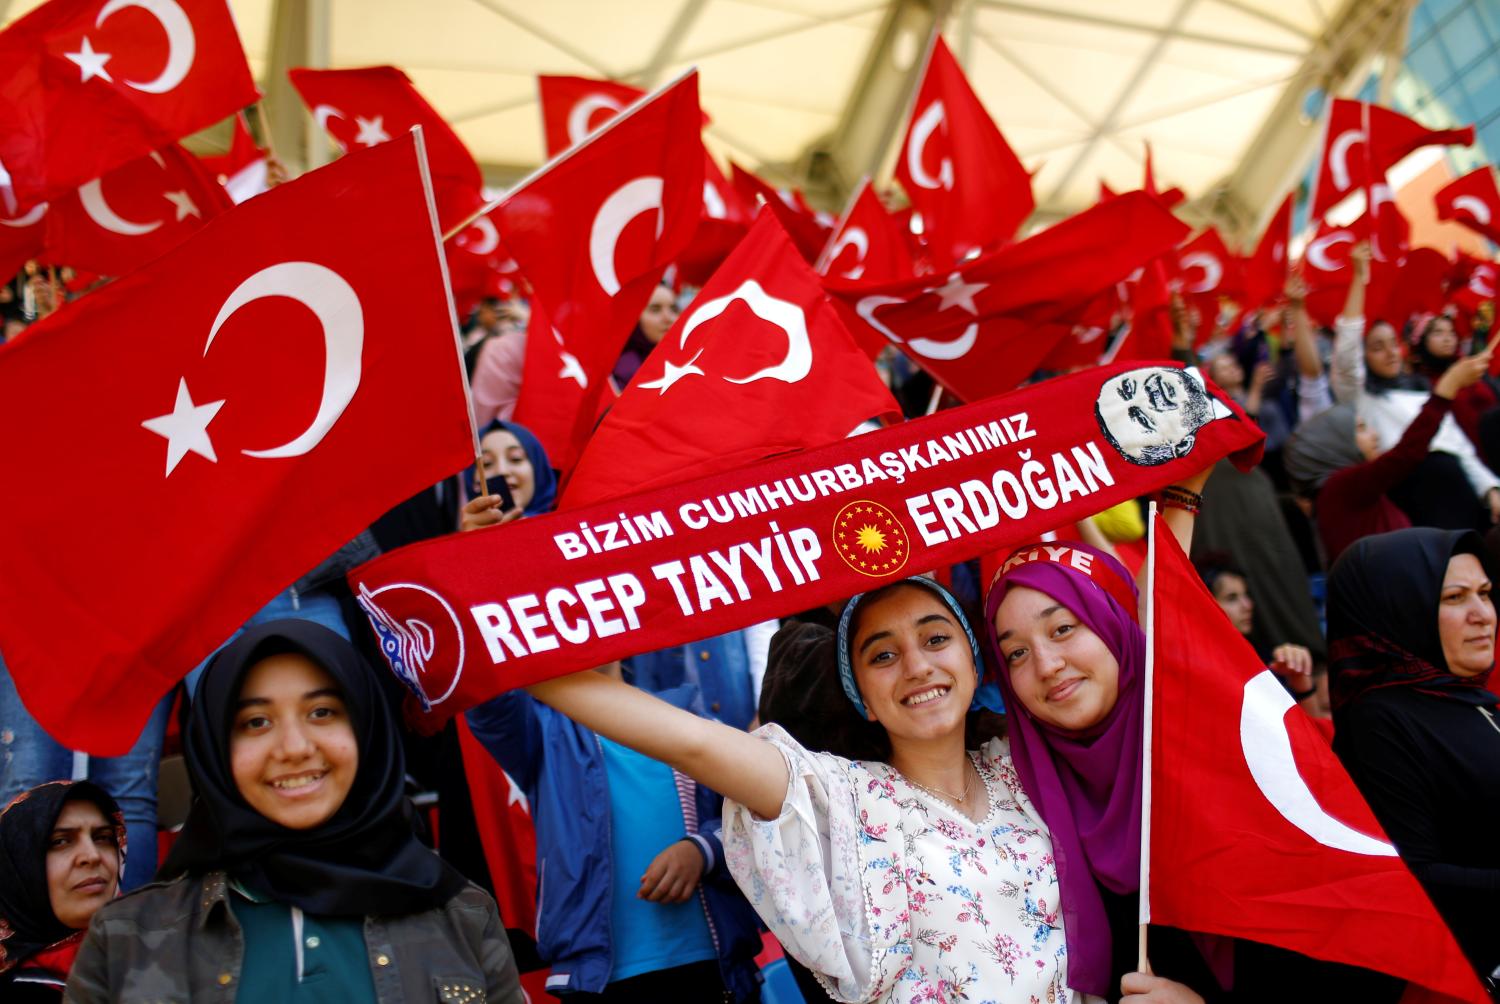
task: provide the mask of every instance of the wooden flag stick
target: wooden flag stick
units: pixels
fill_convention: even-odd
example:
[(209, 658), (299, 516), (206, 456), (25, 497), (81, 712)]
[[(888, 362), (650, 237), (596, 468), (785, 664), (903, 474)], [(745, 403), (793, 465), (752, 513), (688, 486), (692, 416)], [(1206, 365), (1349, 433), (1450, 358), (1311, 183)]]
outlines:
[(933, 391), (925, 414), (930, 415), (935, 414), (939, 407), (944, 391), (943, 386), (935, 381)]
[(275, 146), (271, 124), (266, 106), (266, 100), (263, 96), (254, 106), (268, 154), (272, 158), (280, 162)]

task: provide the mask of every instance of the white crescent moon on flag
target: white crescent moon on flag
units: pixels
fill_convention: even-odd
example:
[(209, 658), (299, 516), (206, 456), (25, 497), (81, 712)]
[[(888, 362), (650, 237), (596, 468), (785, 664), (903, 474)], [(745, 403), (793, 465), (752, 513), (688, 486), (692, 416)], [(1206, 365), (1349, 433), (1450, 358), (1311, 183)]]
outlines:
[(845, 247), (853, 247), (857, 253), (856, 263), (850, 270), (841, 273), (842, 277), (852, 279), (860, 278), (864, 271), (864, 262), (869, 250), (869, 237), (862, 227), (851, 227), (841, 234), (831, 251), (827, 259), (830, 265), (836, 261)]
[(95, 224), (107, 231), (126, 236), (136, 236), (152, 232), (160, 226), (162, 221), (158, 220), (148, 223), (138, 223), (121, 218), (107, 203), (102, 192), (101, 179), (95, 179), (78, 188), (79, 199), (85, 212)]
[(658, 176), (645, 176), (627, 182), (605, 199), (595, 217), (591, 228), (589, 244), (591, 264), (599, 286), (611, 297), (620, 291), (621, 285), (617, 276), (614, 260), (617, 241), (626, 225), (639, 214), (655, 209), (657, 214), (656, 236), (661, 236), (664, 223), (662, 204), (664, 180)]
[(731, 293), (706, 302), (695, 309), (683, 326), (679, 339), (679, 348), (685, 348), (690, 335), (699, 325), (720, 315), (735, 301), (744, 302), (756, 316), (782, 329), (788, 338), (788, 352), (782, 361), (743, 378), (723, 377), (729, 383), (744, 384), (762, 379), (774, 378), (790, 384), (798, 382), (807, 376), (811, 369), (813, 358), (805, 313), (798, 305), (770, 295), (754, 280), (747, 280)]
[(971, 322), (960, 337), (950, 342), (940, 342), (925, 338), (913, 338), (907, 343), (911, 349), (926, 358), (938, 360), (954, 360), (966, 355), (976, 342), (979, 326), (977, 322)]
[(1352, 129), (1341, 133), (1329, 147), (1329, 163), (1332, 176), (1337, 191), (1341, 193), (1350, 187), (1350, 177), (1347, 159), (1350, 148), (1357, 143), (1365, 143), (1366, 137), (1362, 130)]
[(1335, 231), (1315, 240), (1308, 245), (1305, 255), (1306, 260), (1316, 268), (1322, 271), (1330, 272), (1339, 270), (1341, 266), (1331, 260), (1328, 256), (1328, 252), (1334, 244), (1345, 243), (1354, 244), (1354, 235), (1347, 231)]
[(1181, 267), (1186, 268), (1198, 267), (1205, 273), (1200, 281), (1184, 286), (1184, 292), (1201, 293), (1217, 289), (1223, 277), (1223, 265), (1214, 255), (1201, 251), (1195, 251), (1181, 257)]
[(938, 178), (934, 178), (924, 169), (923, 160), (926, 145), (931, 135), (944, 120), (945, 112), (943, 101), (938, 100), (931, 103), (914, 122), (907, 151), (907, 169), (914, 183), (923, 188), (932, 189), (940, 188), (951, 189), (953, 185), (953, 167), (951, 161), (945, 157), (940, 164)]
[(497, 229), (493, 221), (488, 216), (481, 216), (472, 223), (472, 229), (479, 231), (482, 239), (467, 248), (470, 253), (479, 256), (485, 256), (495, 251), (499, 245), (499, 237)]
[(319, 104), (312, 109), (316, 124), (326, 132), (328, 128), (327, 124), (329, 118), (348, 119), (343, 112), (330, 105), (324, 104)]
[(726, 203), (722, 196), (714, 185), (706, 179), (703, 186), (703, 199), (705, 211), (710, 218), (717, 219), (726, 219), (728, 215)]
[(1492, 298), (1496, 295), (1493, 283), (1493, 272), (1484, 270), (1480, 267), (1474, 270), (1471, 274), (1467, 285), (1471, 291), (1482, 297)]
[(48, 209), (48, 203), (43, 202), (37, 205), (20, 217), (9, 219), (0, 218), (0, 225), (16, 228), (24, 228), (32, 225), (39, 221)]
[(168, 56), (164, 67), (156, 78), (147, 82), (123, 81), (128, 86), (144, 93), (161, 94), (170, 91), (180, 84), (192, 67), (196, 49), (196, 38), (190, 19), (176, 0), (109, 0), (100, 11), (95, 22), (96, 27), (102, 26), (103, 22), (114, 13), (124, 8), (135, 7), (148, 12), (159, 22), (166, 34), (168, 43)]
[(341, 275), (325, 266), (311, 262), (299, 261), (274, 264), (248, 277), (230, 295), (215, 318), (205, 344), (205, 357), (222, 325), (242, 306), (265, 297), (280, 296), (295, 300), (311, 310), (321, 325), (325, 346), (325, 362), (322, 395), (316, 415), (310, 426), (295, 438), (279, 446), (261, 450), (241, 450), (245, 455), (258, 458), (280, 458), (304, 455), (318, 445), (343, 412), (359, 388), (364, 334), (362, 307), (356, 292)]
[(1461, 195), (1453, 199), (1452, 205), (1454, 209), (1461, 209), (1465, 211), (1480, 225), (1488, 225), (1491, 221), (1491, 211), (1482, 199), (1471, 195)]
[(619, 102), (610, 97), (601, 94), (587, 95), (575, 103), (568, 116), (567, 127), (570, 143), (576, 143), (587, 136), (590, 132), (589, 122), (595, 112), (607, 109), (618, 113), (624, 108)]
[(1291, 824), (1321, 844), (1336, 850), (1371, 856), (1395, 857), (1397, 852), (1390, 843), (1356, 830), (1324, 812), (1299, 772), (1285, 725), (1285, 713), (1295, 706), (1291, 696), (1268, 669), (1246, 682), (1240, 720), (1240, 736), (1243, 754), (1253, 779), (1270, 804)]
[(877, 319), (875, 311), (882, 306), (907, 302), (901, 298), (878, 295), (871, 295), (863, 298), (855, 305), (856, 313), (868, 324), (894, 343), (905, 344), (905, 340), (899, 336)]

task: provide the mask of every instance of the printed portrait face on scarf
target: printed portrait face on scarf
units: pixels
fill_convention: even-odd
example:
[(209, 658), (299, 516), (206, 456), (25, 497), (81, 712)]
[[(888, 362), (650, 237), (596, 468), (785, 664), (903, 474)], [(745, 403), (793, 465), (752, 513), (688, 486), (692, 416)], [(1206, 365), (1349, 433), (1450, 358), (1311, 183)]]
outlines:
[(1140, 466), (1157, 466), (1185, 456), (1192, 450), (1198, 430), (1217, 417), (1215, 405), (1197, 372), (1167, 367), (1149, 367), (1118, 374), (1103, 385), (1096, 403), (1096, 415), (1101, 430), (1108, 441), (1127, 460)]

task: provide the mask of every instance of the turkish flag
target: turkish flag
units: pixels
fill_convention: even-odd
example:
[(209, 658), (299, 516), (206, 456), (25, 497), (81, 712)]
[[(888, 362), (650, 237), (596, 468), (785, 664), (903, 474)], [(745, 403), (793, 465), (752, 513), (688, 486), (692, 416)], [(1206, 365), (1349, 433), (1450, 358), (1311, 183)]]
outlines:
[(581, 140), (645, 95), (646, 91), (616, 81), (569, 76), (554, 76), (542, 75), (537, 78), (547, 157), (552, 158)]
[(197, 159), (175, 144), (123, 166), (51, 203), (46, 215), (46, 260), (113, 277), (126, 274), (177, 246), (212, 219), (234, 207), (229, 195)]
[(877, 282), (910, 279), (915, 271), (915, 263), (905, 236), (866, 177), (857, 189), (850, 208), (830, 239), (820, 262), (819, 273), (845, 279)]
[(1150, 144), (1146, 142), (1145, 147), (1144, 176), (1143, 187), (1146, 192), (1156, 197), (1166, 208), (1171, 209), (1185, 201), (1186, 197), (1185, 193), (1178, 187), (1172, 187), (1164, 191), (1159, 191), (1155, 179), (1153, 154)]
[(1385, 835), (1325, 739), (1220, 610), (1161, 519), (1156, 520), (1152, 638), (1154, 655), (1150, 793), (1150, 921), (1188, 930), (1244, 938), (1324, 959), (1382, 971), (1475, 1004), (1488, 1000), (1449, 931)]
[(1009, 241), (1034, 208), (1030, 176), (985, 109), (941, 37), (936, 35), (897, 162), (896, 175), (923, 222), (923, 238), (940, 268), (963, 260), (977, 251), (990, 250)]
[(1288, 249), (1291, 233), (1294, 196), (1289, 193), (1277, 209), (1260, 238), (1253, 254), (1243, 260), (1242, 270), (1244, 290), (1243, 306), (1248, 309), (1258, 309), (1274, 301), (1284, 290), (1289, 274), (1289, 258)]
[(1493, 242), (1500, 243), (1500, 193), (1497, 189), (1492, 166), (1487, 164), (1451, 182), (1438, 191), (1434, 197), (1439, 219), (1457, 222)]
[(203, 156), (199, 158), (207, 169), (228, 192), (234, 203), (238, 204), (268, 189), (267, 166), (267, 152), (258, 146), (250, 132), (243, 112), (234, 116), (231, 147), (225, 154)]
[(865, 325), (899, 347), (948, 390), (966, 402), (1011, 390), (1031, 374), (1076, 322), (1068, 315), (1151, 259), (1171, 252), (1189, 232), (1154, 196), (1136, 191), (1097, 205), (1026, 239), (954, 268), (946, 277), (930, 276), (893, 283), (871, 283), (828, 278), (823, 281), (852, 330)]
[(516, 422), (531, 430), (542, 444), (553, 467), (562, 472), (570, 472), (602, 413), (614, 402), (616, 395), (608, 385), (608, 374), (589, 376), (573, 353), (569, 351), (563, 335), (551, 323), (542, 304), (533, 301), (528, 323), (522, 379), (513, 417)]
[[(669, 263), (686, 247), (698, 224), (702, 207), (704, 157), (697, 99), (697, 75), (695, 70), (655, 94), (651, 100), (612, 120), (585, 143), (570, 148), (506, 197), (490, 215), (550, 319), (568, 344), (591, 388), (602, 389), (630, 333)], [(578, 421), (588, 422), (588, 408), (579, 412)]]
[(391, 65), (337, 70), (291, 69), (287, 75), (317, 122), (343, 150), (372, 147), (421, 126), (425, 134), (427, 154), (441, 227), (446, 232), (466, 219), (484, 204), (482, 175), (472, 155), (448, 123), (435, 111), (401, 70)]
[(690, 243), (677, 260), (679, 282), (701, 287), (734, 249), (747, 232), (754, 215), (728, 180), (706, 149), (702, 217)]
[(94, 0), (51, 0), (0, 32), (0, 66), (5, 67), (6, 85), (0, 100), (0, 162), (9, 173), (18, 211), (50, 200), (255, 103), (258, 97), (226, 0), (162, 0), (153, 3)]
[(746, 206), (755, 207), (766, 205), (774, 212), (806, 262), (810, 265), (816, 263), (829, 238), (830, 227), (824, 226), (799, 192), (775, 188), (753, 173), (731, 161), (732, 186)]
[(507, 298), (517, 293), (522, 282), (518, 265), (499, 237), (498, 227), (488, 214), (479, 216), (444, 245), (455, 302), (460, 317), (466, 317), (483, 298)]
[(563, 508), (571, 508), (744, 466), (771, 456), (822, 445), (846, 437), (862, 422), (901, 413), (867, 356), (855, 345), (824, 293), (815, 274), (804, 264), (773, 213), (762, 211), (746, 238), (649, 355), (590, 441), (564, 493)]
[(1129, 283), (1132, 317), (1130, 329), (1114, 353), (1114, 360), (1163, 360), (1171, 358), (1174, 337), (1171, 297), (1171, 281), (1166, 263), (1168, 257), (1162, 256), (1144, 264), (1138, 277)]
[(1171, 285), (1181, 296), (1185, 304), (1198, 313), (1198, 326), (1195, 344), (1200, 345), (1207, 341), (1215, 331), (1221, 307), (1220, 298), (1238, 301), (1244, 298), (1244, 284), (1239, 258), (1231, 253), (1216, 230), (1210, 226), (1180, 248), (1176, 257), (1176, 276)]
[(16, 275), (26, 261), (40, 257), (45, 247), (47, 203), (41, 203), (21, 213), (9, 177), (0, 164), (0, 274), (8, 278)]
[(1356, 190), (1369, 188), (1385, 181), (1387, 171), (1408, 154), (1427, 145), (1471, 145), (1476, 137), (1472, 125), (1459, 129), (1431, 130), (1417, 122), (1387, 108), (1350, 99), (1335, 98), (1332, 102), (1310, 210), (1311, 219), (1319, 219), (1330, 208)]
[[(54, 738), (69, 747), (107, 756), (127, 751), (159, 698), (263, 604), (398, 502), (472, 462), (476, 444), (418, 133), (305, 175), (223, 215), (162, 258), (61, 309), (0, 350), (0, 442), (11, 487), (0, 499), (0, 646), (25, 705)], [(69, 515), (52, 486), (108, 486), (107, 517), (81, 521)], [(87, 389), (77, 396), (57, 392), (64, 385)], [(80, 455), (89, 457), (80, 483)]]

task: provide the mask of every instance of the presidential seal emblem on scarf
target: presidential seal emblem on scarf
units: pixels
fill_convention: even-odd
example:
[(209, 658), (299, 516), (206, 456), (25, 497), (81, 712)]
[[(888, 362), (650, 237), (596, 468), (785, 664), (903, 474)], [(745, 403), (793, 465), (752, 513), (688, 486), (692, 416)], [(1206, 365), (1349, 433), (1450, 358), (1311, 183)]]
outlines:
[(904, 526), (890, 509), (876, 502), (860, 500), (848, 504), (839, 511), (833, 524), (831, 540), (837, 553), (851, 569), (868, 576), (883, 577), (897, 573), (907, 562), (910, 550), (908, 537)]

